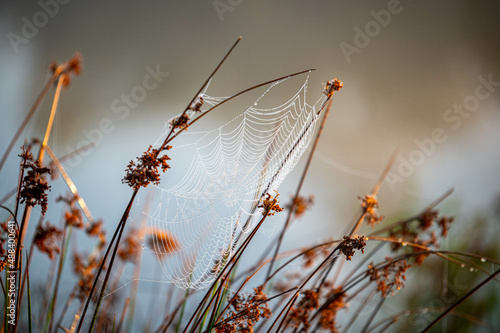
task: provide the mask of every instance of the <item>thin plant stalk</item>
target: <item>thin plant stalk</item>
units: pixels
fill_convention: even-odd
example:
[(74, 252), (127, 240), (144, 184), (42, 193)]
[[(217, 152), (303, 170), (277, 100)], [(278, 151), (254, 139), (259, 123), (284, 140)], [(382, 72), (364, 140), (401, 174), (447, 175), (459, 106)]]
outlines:
[(316, 137), (310, 153), (303, 172), (295, 193), (292, 202), (285, 224), (281, 232), (271, 261), (264, 281), (267, 282), (270, 275), (271, 275), (275, 260), (279, 252), (281, 244), (283, 240), (284, 235), (288, 227), (297, 204), (297, 199), (299, 196), (306, 176), (313, 158), (322, 133), (332, 105), (332, 100), (330, 99), (327, 106), (320, 126), (316, 135)]
[(382, 306), (386, 299), (386, 297), (382, 297), (378, 303), (377, 304), (375, 308), (372, 312), (369, 318), (366, 323), (361, 332), (366, 333), (371, 323)]
[(498, 269), (487, 278), (484, 280), (465, 295), (449, 307), (442, 313), (421, 332), (423, 333), (427, 332), (454, 309), (463, 302), (476, 292), (478, 290), (488, 283), (489, 281), (493, 279), (500, 273), (500, 269)]
[(44, 86), (42, 90), (27, 114), (16, 132), (10, 142), (0, 161), (0, 170), (1, 170), (7, 159), (16, 142), (24, 129), (36, 111), (50, 89), (52, 85), (56, 80), (56, 79), (59, 74), (53, 73)]
[(127, 299), (125, 301), (123, 308), (118, 325), (117, 324), (116, 332), (120, 332), (127, 312), (130, 301), (130, 297), (127, 297)]
[[(100, 294), (98, 298), (98, 302), (93, 315), (92, 323), (89, 329), (89, 332), (92, 332), (98, 313), (99, 309), (110, 275), (120, 242), (125, 226), (127, 220), (133, 203), (136, 196), (139, 190), (134, 190), (132, 197), (123, 215), (117, 230), (119, 232), (110, 261), (109, 266), (107, 269), (106, 274), (101, 290)], [(83, 323), (83, 316), (82, 318), (80, 323)], [(104, 264), (105, 259), (104, 257), (103, 262)], [(96, 282), (98, 278), (96, 275)], [(88, 298), (87, 302), (90, 300)]]
[[(42, 142), (38, 158), (39, 163), (43, 166), (44, 148), (47, 143), (49, 139), (55, 115), (60, 97), (61, 91), (64, 83), (63, 76), (59, 75), (55, 94), (50, 115), (43, 142)], [(22, 271), (19, 266), (19, 262), (20, 258), (22, 245), (26, 234), (32, 207), (29, 205), (25, 205), (22, 222), (20, 227), (19, 234), (16, 251), (15, 262), (15, 267), (18, 271), (17, 280), (18, 280), (17, 284), (20, 286), (22, 279)], [(23, 299), (18, 297), (18, 307), (20, 308)], [(13, 332), (17, 331), (19, 316), (16, 319), (16, 325)]]
[[(229, 276), (241, 257), (246, 248), (267, 217), (267, 214), (263, 216), (263, 217), (245, 240), (240, 247), (236, 252), (233, 259), (229, 263), (228, 265), (224, 266), (219, 275), (215, 280), (212, 286), (208, 291), (212, 290), (217, 282), (225, 280), (224, 276)], [(186, 326), (183, 332), (185, 333), (189, 327), (194, 318), (198, 313), (200, 309), (203, 302), (208, 298), (209, 292), (207, 292), (203, 300), (197, 308), (193, 314), (190, 320)], [(206, 309), (202, 313), (206, 312), (209, 308), (213, 300), (213, 296), (208, 304)], [(201, 317), (195, 324), (193, 331), (194, 332), (200, 323)], [(226, 272), (226, 268), (230, 267), (227, 273)], [(222, 284), (221, 285), (219, 288), (221, 288)]]
[[(138, 191), (138, 189), (135, 189), (126, 210), (123, 215), (121, 220), (115, 231), (112, 241), (109, 245), (107, 249), (100, 267), (98, 271), (92, 288), (88, 297), (81, 317), (78, 325), (76, 333), (80, 332), (88, 307), (91, 298), (105, 262), (112, 246), (117, 233), (119, 233), (118, 239), (113, 256), (116, 254), (116, 250), (118, 246), (124, 226), (128, 218), (128, 213)], [(242, 39), (239, 37), (218, 65), (198, 91), (184, 110), (183, 115), (187, 112), (193, 103), (204, 88), (216, 73), (239, 42)], [(167, 143), (173, 133), (174, 127), (172, 127), (167, 137), (162, 145), (158, 150), (157, 155), (167, 146)], [(111, 270), (114, 257), (112, 257), (108, 269), (109, 272)], [(103, 285), (105, 286), (107, 283), (107, 278), (105, 278)], [(108, 272), (105, 276), (109, 277)]]

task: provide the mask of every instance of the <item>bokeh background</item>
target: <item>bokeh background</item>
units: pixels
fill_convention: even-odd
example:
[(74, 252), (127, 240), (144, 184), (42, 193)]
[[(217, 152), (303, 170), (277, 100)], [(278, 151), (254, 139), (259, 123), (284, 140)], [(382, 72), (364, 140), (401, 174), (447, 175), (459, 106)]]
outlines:
[[(114, 128), (80, 161), (66, 163), (69, 173), (94, 216), (105, 219), (108, 231), (115, 227), (130, 195), (130, 189), (121, 183), (126, 164), (157, 139), (169, 119), (180, 113), (238, 35), (244, 38), (215, 79), (209, 92), (216, 96), (226, 96), (257, 83), (305, 69), (315, 68), (309, 79), (310, 103), (320, 97), (325, 81), (337, 77), (344, 82), (344, 89), (334, 96), (333, 108), (303, 191), (315, 195), (315, 205), (307, 217), (292, 226), (284, 249), (330, 237), (339, 237), (359, 210), (358, 196), (368, 193), (395, 149), (398, 155), (393, 172), (398, 176), (404, 162), (420, 156), (412, 171), (390, 183), (384, 182), (379, 195), (381, 213), (392, 219), (418, 211), (450, 188), (456, 190), (442, 206), (444, 211), (458, 218), (446, 247), (452, 247), (478, 239), (496, 229), (494, 210), (500, 191), (500, 83), (492, 84), (488, 95), (471, 112), (453, 113), (453, 106), (473, 100), (482, 79), (500, 82), (500, 4), (496, 1), (305, 1), (66, 1), (48, 8), (53, 15), (40, 15), (46, 2), (3, 0), (0, 5), (0, 92), (1, 108), (0, 153), (4, 150), (45, 82), (50, 61), (64, 62), (77, 50), (83, 54), (83, 72), (62, 95), (49, 145), (58, 156), (66, 154), (87, 140), (85, 133), (98, 128), (103, 118), (111, 119)], [(113, 112), (113, 102), (142, 83), (148, 66), (170, 74), (125, 116)], [(212, 113), (198, 129), (216, 128), (244, 111), (262, 91), (232, 103), (228, 111)], [(0, 197), (14, 187), (18, 169), (17, 153), (12, 153), (0, 175)], [(21, 137), (43, 136), (51, 103), (45, 102)], [(436, 128), (442, 129), (445, 137), (425, 155), (415, 141), (427, 142)], [(280, 189), (284, 199), (292, 193), (301, 172), (299, 165)], [(27, 22), (38, 22), (37, 31), (22, 35)], [(391, 13), (384, 24), (374, 23), (382, 11)], [(183, 171), (175, 169), (176, 161), (172, 161), (172, 177), (180, 177)], [(261, 235), (262, 242), (274, 231), (270, 225)], [(54, 223), (59, 220), (58, 209), (48, 215)], [(287, 95), (275, 94), (276, 104), (281, 104)], [(53, 187), (53, 197), (66, 189)], [(141, 215), (139, 209), (132, 218), (137, 224)], [(299, 86), (304, 78), (296, 78)]]

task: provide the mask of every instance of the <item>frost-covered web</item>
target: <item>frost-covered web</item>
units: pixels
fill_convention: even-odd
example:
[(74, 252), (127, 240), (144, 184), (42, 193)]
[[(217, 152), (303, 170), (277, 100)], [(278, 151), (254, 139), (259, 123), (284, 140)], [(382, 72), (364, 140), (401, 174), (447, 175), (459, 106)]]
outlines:
[[(193, 133), (187, 130), (173, 141), (173, 151), (181, 149), (192, 154), (192, 161), (176, 184), (166, 187), (162, 184), (156, 188), (159, 192), (159, 205), (149, 216), (149, 223), (157, 237), (153, 238), (151, 251), (156, 254), (167, 280), (182, 288), (203, 288), (209, 285), (235, 249), (237, 243), (255, 224), (262, 216), (261, 209), (257, 207), (264, 193), (273, 194), (285, 177), (296, 164), (309, 143), (319, 116), (318, 111), (325, 97), (321, 98), (311, 106), (306, 102), (307, 78), (301, 88), (284, 103), (276, 107), (265, 109), (259, 108), (259, 101), (277, 85), (286, 80), (273, 84), (256, 102), (240, 115), (220, 127), (210, 131)], [(220, 103), (228, 98), (208, 96), (205, 91), (202, 95), (206, 106)], [(171, 129), (166, 125), (164, 135)], [(170, 176), (171, 169), (162, 177)], [(177, 165), (172, 161), (173, 168)], [(164, 136), (158, 142), (163, 142)]]

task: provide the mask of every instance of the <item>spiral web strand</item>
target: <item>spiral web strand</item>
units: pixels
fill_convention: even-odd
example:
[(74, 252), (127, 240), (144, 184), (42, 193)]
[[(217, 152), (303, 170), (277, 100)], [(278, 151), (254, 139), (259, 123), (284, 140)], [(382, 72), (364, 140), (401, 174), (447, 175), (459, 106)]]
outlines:
[[(224, 264), (231, 256), (239, 239), (249, 232), (262, 214), (258, 206), (264, 194), (275, 190), (296, 164), (309, 143), (319, 116), (318, 108), (324, 97), (312, 105), (306, 104), (307, 80), (289, 100), (280, 106), (267, 109), (257, 108), (258, 102), (273, 88), (285, 79), (272, 85), (256, 102), (243, 113), (215, 130), (195, 133), (185, 132), (176, 141), (174, 148), (193, 149), (193, 160), (180, 182), (168, 188), (157, 186), (160, 202), (156, 210), (149, 216), (149, 222), (154, 234), (170, 236), (154, 238), (151, 251), (156, 255), (167, 280), (182, 288), (200, 289), (210, 285)], [(215, 105), (227, 99), (223, 97), (212, 97), (203, 92), (202, 96), (206, 104)], [(165, 133), (169, 130), (167, 125)]]

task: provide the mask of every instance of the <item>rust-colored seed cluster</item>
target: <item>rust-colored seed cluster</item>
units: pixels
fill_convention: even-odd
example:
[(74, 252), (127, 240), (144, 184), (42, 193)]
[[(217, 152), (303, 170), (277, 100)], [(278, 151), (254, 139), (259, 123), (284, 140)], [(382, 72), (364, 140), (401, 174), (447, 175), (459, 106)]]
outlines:
[(41, 222), (37, 227), (35, 232), (34, 243), (40, 252), (47, 254), (51, 260), (54, 260), (56, 254), (60, 253), (61, 249), (59, 246), (59, 240), (62, 235), (62, 231), (56, 227), (47, 222), (45, 227)]
[(137, 190), (141, 187), (146, 187), (151, 183), (158, 185), (160, 181), (160, 176), (158, 168), (161, 168), (164, 173), (170, 167), (167, 162), (170, 158), (166, 155), (159, 157), (157, 156), (164, 150), (169, 150), (173, 147), (167, 146), (162, 149), (153, 149), (150, 145), (146, 152), (141, 157), (137, 158), (137, 163), (133, 160), (128, 164), (125, 177), (122, 179), (122, 183), (127, 184), (135, 190)]
[(346, 260), (350, 261), (352, 257), (355, 253), (355, 250), (361, 250), (363, 254), (364, 252), (364, 248), (366, 245), (366, 243), (364, 239), (364, 236), (359, 236), (356, 238), (352, 238), (348, 236), (344, 236), (342, 241), (338, 246), (339, 251), (346, 256)]
[(377, 285), (377, 290), (381, 293), (382, 297), (387, 297), (389, 294), (394, 295), (395, 291), (399, 290), (405, 286), (404, 282), (406, 281), (405, 271), (412, 266), (407, 264), (406, 260), (394, 260), (390, 257), (386, 257), (386, 263), (379, 267), (375, 267), (372, 261), (368, 266), (368, 273), (371, 281), (375, 281)]
[(345, 300), (347, 296), (343, 290), (341, 286), (333, 289), (327, 294), (327, 304), (320, 313), (319, 327), (323, 329), (328, 330), (333, 333), (338, 333), (336, 318), (338, 311), (346, 307)]
[(155, 249), (155, 253), (160, 260), (168, 254), (173, 254), (181, 248), (180, 244), (176, 238), (171, 234), (165, 231), (159, 230), (155, 230), (148, 238), (148, 246)]
[(314, 195), (311, 195), (307, 198), (299, 195), (298, 197), (294, 198), (292, 203), (287, 206), (288, 210), (294, 207), (294, 211), (293, 212), (296, 217), (301, 217), (305, 212), (307, 210), (313, 205), (314, 201)]
[(125, 239), (120, 245), (118, 250), (118, 254), (119, 258), (125, 261), (135, 262), (136, 258), (140, 255), (142, 248), (141, 239), (140, 235), (136, 230), (132, 229), (129, 233)]
[(193, 105), (190, 105), (189, 109), (195, 112), (201, 112), (201, 107), (202, 107), (204, 103), (204, 99), (201, 95), (196, 98), (196, 100), (191, 104)]
[(222, 323), (215, 328), (215, 332), (220, 333), (224, 333), (245, 332), (249, 333), (254, 332), (254, 327), (261, 318), (269, 318), (271, 314), (271, 310), (269, 309), (266, 301), (268, 296), (263, 291), (263, 285), (254, 288), (254, 293), (249, 295), (243, 296), (239, 294), (233, 298), (229, 298), (231, 309), (231, 311), (222, 322)]
[(95, 269), (99, 268), (101, 262), (94, 257), (87, 259), (88, 261), (87, 263), (80, 254), (74, 252), (73, 257), (73, 272), (77, 275), (78, 279), (78, 285), (77, 296), (82, 302), (86, 299), (92, 287), (95, 277), (93, 273)]
[(66, 222), (66, 225), (74, 227), (81, 230), (84, 226), (82, 215), (80, 209), (77, 208), (75, 204), (79, 198), (78, 195), (71, 195), (66, 198), (61, 196), (56, 199), (57, 202), (62, 201), (68, 205), (68, 209), (65, 213), (64, 218)]
[(283, 208), (279, 205), (278, 198), (279, 194), (275, 191), (276, 195), (273, 197), (268, 193), (266, 193), (266, 197), (262, 198), (262, 203), (257, 207), (259, 208), (263, 208), (262, 212), (263, 216), (271, 216), (278, 212), (284, 211), (283, 210)]
[(335, 92), (341, 90), (339, 89), (343, 88), (343, 82), (339, 80), (336, 78), (335, 78), (332, 80), (327, 82), (324, 88), (324, 92), (323, 93), (329, 98), (331, 98)]
[(365, 220), (366, 220), (368, 225), (369, 225), (373, 228), (376, 224), (380, 223), (384, 218), (384, 216), (379, 215), (378, 212), (379, 205), (377, 200), (375, 196), (371, 195), (366, 195), (362, 197), (358, 197), (361, 201), (361, 206), (363, 210), (364, 213), (365, 211)]
[(49, 68), (54, 75), (60, 75), (60, 80), (61, 78), (63, 84), (66, 88), (70, 85), (71, 81), (71, 73), (77, 76), (81, 73), (82, 69), (82, 56), (80, 52), (76, 52), (71, 59), (69, 59), (65, 64), (59, 65), (54, 61), (50, 63)]
[(303, 290), (303, 296), (296, 306), (292, 308), (289, 315), (293, 327), (297, 328), (302, 325), (307, 332), (311, 325), (310, 320), (311, 312), (319, 307), (319, 296), (317, 291), (313, 290)]
[(21, 203), (25, 203), (29, 206), (41, 205), (42, 215), (46, 213), (48, 203), (47, 202), (47, 192), (51, 189), (44, 177), (45, 174), (51, 174), (50, 168), (42, 167), (38, 160), (34, 161), (33, 156), (28, 150), (21, 146), (23, 153), (19, 156), (23, 159), (22, 166), (23, 169), (27, 170), (26, 174), (23, 179), (20, 193)]
[(394, 228), (389, 231), (389, 237), (398, 241), (392, 244), (391, 248), (394, 253), (402, 247), (404, 243), (411, 243), (421, 245), (422, 247), (413, 246), (409, 246), (414, 253), (417, 253), (414, 258), (416, 264), (421, 264), (430, 255), (427, 253), (419, 253), (424, 251), (423, 247), (431, 247), (439, 248), (438, 238), (435, 229), (439, 228), (441, 237), (446, 237), (451, 224), (454, 220), (454, 217), (439, 216), (439, 212), (437, 210), (429, 209), (423, 213), (415, 220), (409, 220)]
[(88, 236), (93, 237), (97, 237), (99, 240), (99, 249), (102, 249), (106, 243), (106, 236), (105, 238), (106, 233), (103, 228), (103, 222), (102, 220), (98, 220), (96, 221), (92, 221), (89, 226), (85, 230)]
[(169, 121), (170, 127), (174, 130), (178, 129), (182, 131), (183, 130), (187, 130), (188, 126), (188, 123), (190, 119), (189, 115), (185, 113), (184, 113), (179, 116)]

